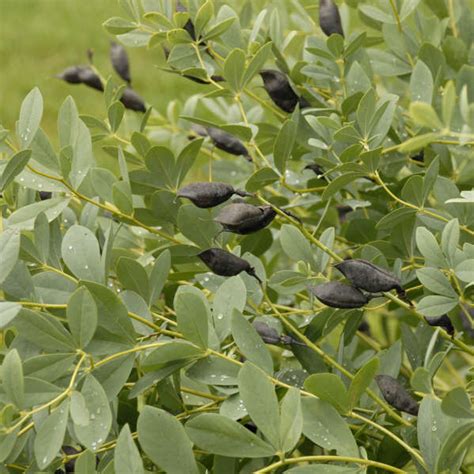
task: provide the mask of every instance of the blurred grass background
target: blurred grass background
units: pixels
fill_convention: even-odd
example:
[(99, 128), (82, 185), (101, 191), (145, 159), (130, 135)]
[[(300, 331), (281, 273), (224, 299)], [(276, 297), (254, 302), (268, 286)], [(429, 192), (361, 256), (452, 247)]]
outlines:
[[(109, 43), (112, 38), (101, 25), (110, 16), (124, 16), (117, 0), (0, 0), (0, 124), (13, 131), (21, 103), (26, 94), (36, 85), (40, 88), (44, 98), (44, 111), (42, 127), (51, 138), (56, 143), (56, 122), (58, 110), (66, 97), (70, 95), (74, 98), (81, 113), (102, 117), (106, 116), (103, 98), (100, 93), (82, 85), (70, 85), (53, 77), (71, 64), (87, 64), (86, 50), (91, 47), (94, 51), (94, 63), (105, 77), (113, 73), (108, 57)], [(184, 93), (183, 85), (189, 81), (162, 72), (153, 66), (163, 61), (160, 48), (152, 49), (128, 49), (131, 65), (132, 80), (137, 91), (146, 101), (163, 113), (166, 109), (168, 99)]]

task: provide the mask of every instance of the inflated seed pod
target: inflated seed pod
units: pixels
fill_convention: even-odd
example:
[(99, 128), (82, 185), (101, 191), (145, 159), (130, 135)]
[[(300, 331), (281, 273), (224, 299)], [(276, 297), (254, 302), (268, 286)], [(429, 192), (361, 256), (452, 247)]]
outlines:
[(314, 296), (325, 305), (336, 308), (361, 308), (369, 302), (368, 296), (352, 286), (336, 281), (334, 281), (315, 286), (309, 287), (309, 289)]
[(248, 161), (252, 161), (247, 149), (239, 139), (232, 135), (224, 131), (214, 127), (207, 127), (206, 130), (213, 143), (217, 148), (222, 150), (233, 155), (240, 156), (244, 156)]
[(332, 34), (338, 34), (344, 37), (344, 33), (342, 27), (339, 11), (337, 7), (332, 0), (320, 0), (319, 11), (319, 23), (321, 28), (325, 35), (329, 36)]
[(195, 206), (202, 208), (209, 208), (214, 207), (226, 201), (235, 194), (243, 197), (252, 195), (242, 190), (236, 189), (230, 184), (219, 182), (195, 182), (183, 187), (178, 191), (177, 196), (183, 198), (188, 198)]
[(252, 233), (262, 229), (268, 225), (273, 220), (276, 215), (276, 211), (270, 206), (255, 206), (250, 204), (240, 203), (233, 203), (223, 208), (214, 220), (221, 224), (226, 231), (243, 235)]
[(418, 415), (419, 406), (417, 402), (396, 379), (388, 375), (377, 375), (375, 378), (379, 388), (384, 398), (390, 405), (399, 410), (412, 415)]
[[(65, 463), (64, 468), (66, 473), (72, 473), (75, 471), (75, 467), (76, 459), (74, 458), (72, 459), (71, 459)], [(66, 455), (70, 456), (74, 455), (79, 454), (82, 452), (78, 450), (71, 446), (64, 446), (63, 445), (62, 450)]]
[(99, 76), (88, 66), (72, 66), (67, 68), (62, 72), (55, 76), (58, 78), (68, 83), (73, 84), (84, 84), (99, 91), (103, 91), (103, 85), (101, 80)]
[(114, 69), (121, 78), (125, 81), (130, 84), (131, 82), (130, 69), (128, 55), (124, 47), (120, 44), (112, 41), (110, 48), (110, 60), (112, 65)]
[(455, 331), (454, 327), (449, 317), (446, 314), (438, 317), (431, 317), (429, 318), (425, 317), (426, 322), (431, 326), (444, 328), (450, 336), (454, 336)]
[(233, 276), (237, 275), (243, 271), (257, 279), (259, 283), (262, 283), (260, 279), (256, 274), (254, 269), (249, 262), (231, 253), (219, 248), (211, 248), (200, 253), (198, 256), (206, 265), (214, 273), (221, 276)]
[(134, 90), (129, 87), (127, 87), (123, 92), (122, 96), (120, 100), (124, 106), (128, 109), (141, 112), (146, 112), (146, 108), (145, 104), (143, 100)]
[(305, 99), (300, 99), (291, 86), (287, 76), (278, 70), (261, 70), (260, 74), (263, 80), (264, 87), (272, 101), (280, 108), (286, 112), (290, 113), (293, 112), (299, 102), (302, 108), (309, 105)]
[(339, 218), (339, 219), (341, 223), (346, 221), (346, 216), (351, 212), (353, 212), (353, 208), (351, 206), (343, 205), (337, 205), (336, 208)]
[(365, 260), (359, 259), (349, 259), (335, 265), (335, 266), (354, 286), (372, 293), (385, 292), (395, 289), (400, 296), (405, 298), (405, 292), (401, 286), (401, 282), (396, 276), (384, 269)]

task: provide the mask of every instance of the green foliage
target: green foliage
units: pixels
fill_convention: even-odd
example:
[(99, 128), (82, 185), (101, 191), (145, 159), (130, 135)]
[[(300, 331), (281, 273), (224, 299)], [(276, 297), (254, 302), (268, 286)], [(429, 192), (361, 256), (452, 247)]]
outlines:
[[(167, 60), (160, 80), (185, 84), (178, 96), (165, 96), (167, 107), (133, 112), (122, 95), (127, 88), (114, 77), (104, 80), (104, 106), (99, 115), (68, 97), (58, 109), (57, 138), (42, 131), (43, 95), (36, 87), (23, 100), (16, 123), (0, 128), (0, 322), (2, 350), (0, 397), (0, 459), (3, 471), (51, 472), (75, 461), (75, 472), (128, 473), (159, 472), (362, 472), (367, 468), (397, 472), (443, 473), (470, 472), (474, 462), (472, 443), (473, 420), (474, 194), (474, 70), (471, 65), (473, 24), (469, 0), (337, 1), (345, 34), (324, 38), (317, 24), (319, 6), (306, 0), (291, 2), (188, 0), (181, 9), (163, 0), (120, 0), (120, 9), (103, 27), (127, 48), (148, 48), (150, 70), (163, 49)], [(228, 201), (213, 207), (199, 207), (176, 196), (183, 184), (209, 181), (230, 183), (251, 207), (231, 232), (221, 233), (215, 218)], [(341, 307), (341, 294), (330, 294), (328, 309), (308, 288), (332, 281), (348, 282), (334, 266), (345, 258), (368, 260), (366, 284), (396, 283), (371, 293), (367, 306)], [(210, 247), (219, 247), (241, 257), (249, 265), (241, 273), (197, 257)], [(279, 69), (277, 95), (259, 73)], [(131, 63), (133, 87), (149, 74)], [(396, 378), (390, 392), (381, 384), (379, 374)], [(247, 233), (244, 225), (264, 224), (265, 229)], [(411, 415), (403, 412), (408, 398)]]

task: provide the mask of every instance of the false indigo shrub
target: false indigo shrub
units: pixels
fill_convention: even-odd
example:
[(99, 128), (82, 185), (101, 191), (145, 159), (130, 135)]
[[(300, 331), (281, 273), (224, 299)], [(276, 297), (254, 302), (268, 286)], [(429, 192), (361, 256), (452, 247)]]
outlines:
[[(18, 47), (5, 50), (7, 55), (0, 129), (0, 327), (1, 331), (0, 464), (12, 472), (94, 471), (93, 458), (98, 455), (97, 472), (281, 472), (326, 469), (433, 473), (472, 472), (472, 404), (474, 215), (472, 211), (473, 77), (469, 1), (282, 1), (120, 0), (116, 15), (104, 24), (117, 43), (110, 52), (112, 67), (98, 62), (68, 68), (50, 85), (75, 94), (80, 83), (96, 102), (94, 111), (68, 97), (61, 106), (35, 88), (26, 96), (17, 117), (9, 119), (10, 92), (26, 80), (32, 82), (52, 75), (40, 53), (22, 57), (22, 70), (13, 70)], [(80, 17), (61, 50), (64, 61), (75, 56), (73, 41), (82, 36), (86, 18)], [(129, 46), (140, 48), (149, 65), (140, 69), (126, 61)], [(109, 40), (86, 37), (104, 58)], [(232, 233), (221, 237), (222, 248), (214, 248), (212, 241), (221, 228)], [(19, 33), (31, 41), (25, 9)], [(63, 26), (41, 18), (46, 34)], [(410, 291), (414, 306), (406, 306), (401, 280)], [(366, 303), (391, 290), (378, 305)], [(7, 2), (20, 11), (28, 2)], [(36, 74), (25, 74), (27, 64), (34, 64)], [(178, 74), (201, 84), (175, 79)], [(384, 268), (400, 268), (397, 277)], [(252, 155), (253, 163), (235, 157)], [(314, 187), (315, 176), (326, 178)]]

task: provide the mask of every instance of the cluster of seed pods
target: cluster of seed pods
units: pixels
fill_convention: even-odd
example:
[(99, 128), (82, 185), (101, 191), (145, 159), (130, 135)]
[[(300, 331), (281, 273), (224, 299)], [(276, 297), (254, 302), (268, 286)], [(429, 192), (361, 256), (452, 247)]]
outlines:
[[(131, 79), (129, 61), (127, 53), (124, 47), (118, 43), (112, 42), (110, 49), (110, 58), (113, 68), (122, 79), (128, 83), (122, 94), (120, 100), (124, 106), (128, 109), (141, 112), (146, 112), (146, 107), (144, 101), (131, 87)], [(104, 91), (104, 86), (101, 79), (92, 66), (88, 65), (83, 65), (79, 66), (72, 66), (67, 68), (55, 77), (63, 80), (68, 83), (73, 84), (82, 84), (102, 92)], [(89, 54), (89, 58), (92, 59), (92, 54)]]
[[(362, 307), (369, 302), (371, 298), (376, 297), (374, 294), (396, 290), (398, 295), (402, 298), (406, 299), (405, 292), (401, 285), (400, 281), (396, 276), (382, 268), (365, 260), (359, 259), (349, 259), (335, 265), (335, 267), (350, 281), (351, 286), (337, 281), (325, 283), (314, 287), (310, 287), (310, 291), (323, 303), (329, 306), (337, 308), (358, 308)], [(361, 290), (369, 293), (368, 295)]]

